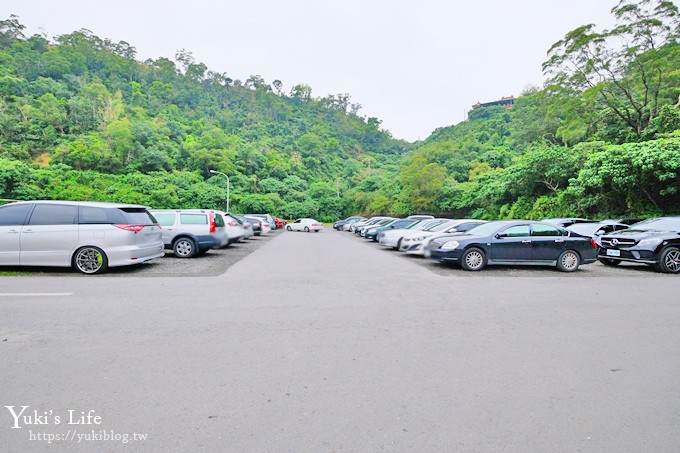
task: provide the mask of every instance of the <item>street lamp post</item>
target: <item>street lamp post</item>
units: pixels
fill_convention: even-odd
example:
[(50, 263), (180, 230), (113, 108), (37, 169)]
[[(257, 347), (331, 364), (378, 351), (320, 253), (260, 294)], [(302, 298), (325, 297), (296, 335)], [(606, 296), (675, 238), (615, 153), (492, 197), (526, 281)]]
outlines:
[(227, 201), (226, 212), (229, 213), (230, 203), (230, 182), (229, 178), (225, 173), (218, 171), (210, 169), (209, 172), (212, 174), (220, 174), (224, 176), (226, 178), (227, 182)]

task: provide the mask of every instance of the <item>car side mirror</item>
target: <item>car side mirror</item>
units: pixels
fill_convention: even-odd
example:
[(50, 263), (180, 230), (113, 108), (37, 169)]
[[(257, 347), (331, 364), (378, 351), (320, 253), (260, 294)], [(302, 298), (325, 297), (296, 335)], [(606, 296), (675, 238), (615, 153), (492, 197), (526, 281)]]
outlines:
[(598, 236), (605, 234), (605, 231), (603, 230), (597, 230), (599, 231), (595, 232), (595, 235)]
[(507, 236), (501, 233), (497, 233), (495, 236), (495, 238), (500, 239), (504, 238)]

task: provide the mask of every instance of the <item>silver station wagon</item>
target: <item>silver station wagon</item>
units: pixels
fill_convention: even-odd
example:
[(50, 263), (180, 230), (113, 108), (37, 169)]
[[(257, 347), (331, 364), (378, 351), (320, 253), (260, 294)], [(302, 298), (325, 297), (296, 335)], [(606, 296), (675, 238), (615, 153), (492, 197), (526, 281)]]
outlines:
[(138, 264), (164, 256), (164, 249), (160, 227), (144, 206), (112, 203), (65, 201), (25, 201), (0, 206), (0, 266), (41, 266), (72, 267), (85, 274), (95, 274), (103, 272), (110, 267)]
[(162, 228), (162, 237), (166, 248), (172, 250), (175, 256), (179, 258), (189, 258), (202, 255), (212, 248), (225, 247), (228, 243), (228, 238), (223, 217), (216, 211), (200, 209), (193, 209), (171, 210), (150, 210), (152, 214)]

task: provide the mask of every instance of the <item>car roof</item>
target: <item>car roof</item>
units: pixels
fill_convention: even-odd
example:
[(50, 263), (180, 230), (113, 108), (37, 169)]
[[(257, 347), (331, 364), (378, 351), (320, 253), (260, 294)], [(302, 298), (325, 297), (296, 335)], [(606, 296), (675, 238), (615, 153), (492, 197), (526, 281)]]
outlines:
[(222, 212), (214, 210), (206, 209), (150, 209), (151, 212), (168, 213), (204, 213), (209, 212), (220, 213)]
[(37, 203), (44, 204), (51, 204), (79, 206), (107, 208), (140, 208), (149, 209), (149, 207), (141, 205), (134, 204), (118, 203), (106, 202), (84, 201), (58, 200), (33, 200), (29, 201), (21, 201), (9, 203), (3, 206), (22, 204), (33, 204)]

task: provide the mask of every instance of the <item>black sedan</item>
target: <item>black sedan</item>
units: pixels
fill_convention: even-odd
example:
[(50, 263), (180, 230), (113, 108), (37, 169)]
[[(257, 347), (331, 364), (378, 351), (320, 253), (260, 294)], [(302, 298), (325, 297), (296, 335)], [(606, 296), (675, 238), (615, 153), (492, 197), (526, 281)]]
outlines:
[(623, 261), (642, 263), (655, 266), (658, 271), (666, 273), (680, 273), (680, 217), (666, 217), (647, 220), (633, 225), (628, 229), (605, 235), (600, 238), (600, 249), (598, 258), (604, 265), (615, 266)]
[(479, 271), (488, 264), (531, 265), (541, 265), (556, 266), (560, 271), (571, 272), (576, 271), (580, 264), (589, 264), (597, 260), (597, 246), (591, 238), (545, 223), (529, 221), (496, 221), (481, 225), (463, 234), (448, 236), (431, 240), (425, 255), (444, 263), (458, 263), (464, 270)]

